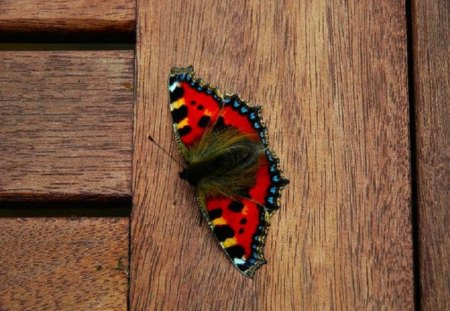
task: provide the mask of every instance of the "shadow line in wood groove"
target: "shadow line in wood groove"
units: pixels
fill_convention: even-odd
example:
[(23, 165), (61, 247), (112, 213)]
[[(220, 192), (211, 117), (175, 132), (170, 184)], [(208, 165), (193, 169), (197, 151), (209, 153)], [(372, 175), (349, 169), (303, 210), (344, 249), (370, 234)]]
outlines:
[(120, 32), (110, 31), (106, 32), (102, 31), (82, 31), (78, 32), (58, 31), (43, 31), (39, 32), (23, 31), (10, 32), (0, 31), (0, 42), (7, 43), (58, 43), (65, 44), (70, 43), (74, 44), (87, 43), (97, 44), (102, 43), (107, 43), (111, 44), (116, 43), (120, 43), (135, 44), (135, 31), (129, 32)]
[(406, 0), (406, 14), (407, 36), (407, 48), (408, 62), (407, 66), (408, 84), (409, 118), (410, 145), (411, 187), (411, 217), (413, 252), (413, 266), (414, 288), (414, 309), (418, 311), (420, 308), (421, 297), (420, 266), (420, 251), (419, 224), (418, 191), (417, 168), (417, 154), (415, 114), (415, 86), (414, 65), (415, 61), (414, 56), (414, 32), (413, 28), (414, 18), (414, 14), (411, 0)]
[(101, 43), (97, 42), (87, 43), (83, 42), (79, 43), (56, 43), (52, 42), (46, 43), (38, 42), (40, 43), (0, 43), (0, 51), (114, 51), (127, 50), (132, 51), (136, 48), (134, 43)]
[(0, 201), (0, 218), (11, 217), (125, 217), (130, 216), (132, 203), (131, 202), (131, 197), (106, 197), (96, 196), (98, 197), (86, 199), (74, 198), (70, 199), (66, 198), (48, 199), (22, 200), (4, 200)]

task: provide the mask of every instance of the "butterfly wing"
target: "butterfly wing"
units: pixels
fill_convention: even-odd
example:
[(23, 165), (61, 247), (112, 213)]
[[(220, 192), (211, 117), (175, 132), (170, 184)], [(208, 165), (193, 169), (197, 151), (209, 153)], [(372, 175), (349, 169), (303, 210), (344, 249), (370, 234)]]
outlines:
[(245, 275), (251, 277), (260, 266), (266, 263), (263, 252), (266, 237), (268, 232), (270, 216), (279, 208), (280, 191), (288, 182), (281, 174), (278, 164), (278, 160), (268, 148), (267, 131), (260, 119), (260, 108), (250, 107), (238, 97), (234, 95), (224, 97), (222, 110), (220, 114), (223, 118), (223, 126), (231, 126), (236, 128), (252, 137), (259, 139), (265, 148), (265, 154), (260, 158), (256, 175), (256, 183), (249, 189), (247, 196), (233, 200), (226, 197), (205, 197), (200, 204), (206, 212), (205, 216), (224, 250), (237, 269)]
[(201, 138), (210, 124), (216, 123), (218, 117), (222, 106), (221, 94), (216, 90), (208, 86), (203, 84), (201, 80), (195, 78), (192, 67), (186, 68), (173, 68), (169, 78), (170, 110), (172, 115), (174, 132), (180, 151), (186, 160), (186, 153), (191, 146)]
[(215, 88), (211, 87), (195, 77), (192, 67), (172, 69), (169, 79), (170, 107), (176, 139), (180, 150), (185, 159), (190, 147), (201, 139), (207, 129), (212, 127), (216, 130), (225, 127), (232, 127), (243, 133), (247, 134), (250, 139), (259, 141), (262, 145), (265, 153), (259, 160), (255, 184), (241, 197), (231, 199), (225, 196), (211, 196), (197, 197), (202, 212), (210, 227), (219, 240), (222, 247), (236, 268), (243, 274), (251, 277), (258, 268), (266, 262), (263, 253), (263, 249), (269, 225), (270, 216), (279, 208), (279, 201), (280, 191), (289, 181), (282, 176), (278, 165), (279, 161), (268, 147), (267, 130), (260, 118), (260, 108), (249, 106), (236, 95), (223, 95)]
[(267, 129), (261, 120), (259, 107), (250, 107), (236, 95), (225, 95), (223, 102), (224, 107), (221, 112), (225, 126), (231, 126), (236, 128), (252, 137), (259, 139), (264, 148), (264, 159), (260, 161), (255, 184), (249, 191), (249, 198), (264, 206), (270, 214), (276, 211), (279, 207), (279, 199), (282, 188), (288, 183), (287, 179), (283, 177), (279, 165), (279, 160), (268, 147)]
[(252, 277), (255, 271), (262, 265), (266, 263), (263, 253), (263, 249), (269, 225), (269, 215), (264, 207), (250, 200), (243, 198), (232, 199), (222, 196), (198, 198), (199, 203), (202, 212), (212, 230), (218, 239), (221, 246), (235, 267), (242, 273), (247, 276)]

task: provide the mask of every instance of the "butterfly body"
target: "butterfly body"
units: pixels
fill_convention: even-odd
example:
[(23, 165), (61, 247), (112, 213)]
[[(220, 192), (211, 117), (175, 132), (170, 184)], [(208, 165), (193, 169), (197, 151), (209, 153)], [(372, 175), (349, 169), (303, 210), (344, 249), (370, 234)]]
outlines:
[(244, 191), (253, 185), (258, 167), (258, 160), (263, 154), (263, 146), (258, 142), (250, 139), (231, 128), (232, 129), (224, 129), (210, 133), (205, 134), (199, 144), (193, 146), (187, 153), (187, 167), (180, 173), (180, 177), (188, 181), (191, 185), (196, 186), (198, 191), (210, 195), (223, 195), (229, 197), (234, 197), (245, 194)]
[(277, 159), (268, 148), (267, 131), (260, 119), (260, 108), (250, 107), (236, 95), (223, 95), (215, 88), (211, 87), (195, 77), (192, 67), (172, 69), (169, 79), (170, 108), (173, 120), (175, 136), (180, 152), (186, 162), (186, 166), (179, 176), (196, 188), (197, 201), (201, 211), (225, 252), (238, 270), (245, 275), (251, 277), (262, 264), (266, 263), (263, 252), (270, 217), (279, 207), (280, 190), (289, 182), (281, 174)]

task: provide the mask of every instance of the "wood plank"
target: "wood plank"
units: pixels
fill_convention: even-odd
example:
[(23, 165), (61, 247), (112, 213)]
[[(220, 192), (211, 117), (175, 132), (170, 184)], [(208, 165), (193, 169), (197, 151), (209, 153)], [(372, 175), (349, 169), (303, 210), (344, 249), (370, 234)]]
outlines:
[[(405, 7), (403, 2), (352, 1), (282, 1), (214, 2), (199, 0), (186, 3), (176, 1), (138, 1), (137, 96), (135, 115), (133, 174), (134, 204), (132, 217), (131, 310), (178, 308), (198, 310), (294, 310), (413, 309), (413, 290), (410, 176)], [(172, 132), (166, 84), (170, 67), (193, 64), (201, 78), (229, 92), (238, 92), (251, 103), (262, 105), (272, 147), (279, 156), (286, 175), (291, 181), (282, 197), (282, 209), (273, 217), (265, 252), (269, 264), (260, 269), (253, 280), (244, 277), (234, 270), (204, 223), (200, 225), (193, 191), (186, 182), (179, 180), (177, 173), (181, 168), (146, 139), (149, 133), (168, 151), (178, 156)]]
[(132, 113), (133, 91), (133, 67), (134, 57), (132, 51), (98, 51), (12, 52), (0, 52), (0, 123), (0, 199), (63, 199), (95, 196), (122, 197), (131, 196)]
[(450, 2), (437, 0), (427, 1), (421, 1), (413, 0), (412, 5), (414, 75), (416, 139), (416, 168), (417, 174), (419, 241), (420, 257), (421, 310), (450, 310), (450, 284), (449, 280), (450, 272), (450, 236), (449, 232), (450, 213), (448, 200), (450, 196), (450, 108), (449, 102), (450, 94), (450, 64), (449, 60), (450, 52)]
[(2, 0), (0, 4), (0, 25), (1, 33), (18, 32), (80, 32), (133, 32), (135, 28), (135, 1), (131, 0), (112, 0), (108, 1), (94, 0), (56, 0), (52, 1), (44, 0), (21, 0), (20, 2), (13, 0)]
[(127, 306), (129, 218), (122, 218), (2, 218), (0, 222), (0, 243), (2, 247), (0, 258), (0, 309), (5, 310), (126, 310)]

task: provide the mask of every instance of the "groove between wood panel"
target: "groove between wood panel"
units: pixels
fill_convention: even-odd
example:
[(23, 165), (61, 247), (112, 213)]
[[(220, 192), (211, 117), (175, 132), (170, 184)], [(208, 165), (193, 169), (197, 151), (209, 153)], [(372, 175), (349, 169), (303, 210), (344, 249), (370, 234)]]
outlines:
[(133, 64), (134, 59), (132, 51), (41, 52), (0, 52), (0, 104), (3, 108), (0, 112), (0, 199), (7, 200), (52, 200), (92, 198), (105, 196), (118, 197), (131, 197), (131, 162), (132, 140)]
[(71, 199), (66, 197), (60, 200), (53, 198), (49, 200), (45, 200), (36, 197), (25, 199), (19, 196), (19, 200), (12, 201), (3, 199), (0, 203), (0, 218), (4, 217), (8, 217), (12, 218), (17, 217), (126, 217), (130, 215), (131, 209), (131, 197), (120, 197), (105, 196), (104, 198), (96, 197), (90, 200), (83, 198), (75, 198)]

